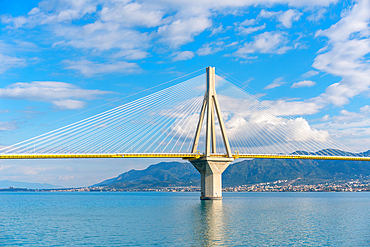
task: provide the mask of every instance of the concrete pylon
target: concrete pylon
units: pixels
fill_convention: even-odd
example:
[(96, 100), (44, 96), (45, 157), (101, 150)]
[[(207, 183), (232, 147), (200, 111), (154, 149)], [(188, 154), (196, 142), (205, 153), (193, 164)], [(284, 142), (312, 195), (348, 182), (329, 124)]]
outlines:
[[(192, 153), (196, 153), (197, 151), (201, 129), (206, 112), (207, 112), (205, 152), (203, 157), (196, 159), (190, 161), (201, 174), (201, 200), (209, 200), (222, 199), (222, 173), (234, 159), (233, 159), (224, 124), (215, 88), (215, 67), (209, 67), (206, 69), (207, 73), (207, 89), (204, 98), (201, 111), (195, 136), (192, 149)], [(216, 154), (215, 114), (215, 111), (217, 116), (226, 152), (226, 157), (217, 157)]]

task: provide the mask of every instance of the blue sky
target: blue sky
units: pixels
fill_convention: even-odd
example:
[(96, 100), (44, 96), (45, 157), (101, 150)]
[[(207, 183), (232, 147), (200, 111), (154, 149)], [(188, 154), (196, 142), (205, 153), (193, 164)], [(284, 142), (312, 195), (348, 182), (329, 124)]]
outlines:
[[(328, 131), (334, 139), (357, 151), (370, 150), (370, 107), (368, 102), (370, 81), (369, 55), (370, 49), (370, 1), (302, 0), (262, 0), (175, 1), (165, 0), (137, 1), (61, 0), (57, 1), (0, 1), (0, 145), (8, 145), (31, 137), (70, 123), (162, 88), (152, 89), (111, 104), (115, 100), (141, 91), (209, 66), (213, 66), (224, 76), (237, 79), (236, 84), (253, 93), (260, 93), (280, 110), (293, 118), (303, 116), (312, 128)], [(85, 186), (113, 176), (132, 168), (140, 169), (160, 160), (93, 160), (87, 162), (82, 160), (54, 161), (0, 161), (0, 180), (14, 180), (32, 182), (44, 182), (69, 186)], [(103, 104), (109, 105), (94, 109)], [(165, 85), (175, 84), (178, 80)]]

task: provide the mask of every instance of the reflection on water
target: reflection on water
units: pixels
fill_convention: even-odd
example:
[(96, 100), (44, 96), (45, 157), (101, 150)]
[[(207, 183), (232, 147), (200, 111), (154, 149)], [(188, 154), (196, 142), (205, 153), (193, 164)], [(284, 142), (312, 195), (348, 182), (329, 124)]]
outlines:
[(227, 209), (226, 205), (223, 205), (223, 200), (202, 200), (194, 209), (194, 242), (202, 246), (212, 246), (225, 244), (227, 240), (228, 231), (227, 226), (228, 218)]

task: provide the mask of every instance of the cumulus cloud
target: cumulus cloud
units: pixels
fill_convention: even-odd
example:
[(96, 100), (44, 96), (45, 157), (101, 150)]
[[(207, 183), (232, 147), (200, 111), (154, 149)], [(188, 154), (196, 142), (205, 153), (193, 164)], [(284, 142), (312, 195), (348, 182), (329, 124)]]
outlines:
[(6, 55), (0, 54), (0, 74), (3, 73), (11, 68), (16, 67), (21, 67), (26, 65), (26, 64), (25, 60), (20, 58), (8, 56)]
[(280, 78), (276, 78), (271, 84), (267, 85), (264, 89), (271, 89), (282, 86), (284, 84), (285, 84), (287, 83), (283, 81), (283, 77), (278, 77)]
[(184, 51), (176, 55), (174, 59), (172, 60), (175, 61), (180, 61), (192, 59), (195, 56), (193, 52), (189, 51)]
[(123, 58), (129, 60), (138, 60), (143, 59), (149, 56), (149, 54), (148, 52), (136, 49), (131, 49), (133, 50), (122, 50), (112, 56), (115, 58)]
[(311, 70), (307, 72), (303, 74), (302, 73), (302, 77), (304, 77), (308, 78), (319, 74), (319, 72), (315, 70)]
[[(299, 150), (316, 151), (324, 148), (333, 147), (331, 141), (328, 131), (319, 130), (311, 127), (307, 120), (301, 117), (288, 119), (286, 109), (292, 109), (291, 105), (283, 110), (278, 104), (275, 108), (276, 102), (272, 102), (260, 101), (249, 96), (240, 98), (240, 91), (229, 91), (233, 96), (224, 95), (223, 93), (218, 93), (218, 97), (222, 111), (223, 118), (232, 151), (238, 151), (241, 153), (287, 153)], [(161, 114), (172, 114), (169, 116), (179, 118), (170, 128), (171, 139), (180, 139), (179, 144), (186, 142), (185, 146), (190, 146), (199, 117), (199, 113), (195, 114), (174, 114), (166, 111)], [(216, 117), (216, 129), (217, 149), (222, 153), (223, 147), (222, 138), (218, 121)], [(203, 126), (200, 137), (199, 150), (203, 151), (204, 149), (205, 128)], [(193, 101), (201, 101), (202, 97), (190, 100)], [(301, 108), (308, 106), (302, 104)], [(270, 103), (274, 104), (272, 107)]]
[[(370, 53), (370, 31), (369, 27), (370, 17), (370, 3), (367, 1), (359, 1), (349, 10), (343, 13), (341, 20), (327, 29), (318, 32), (316, 36), (323, 36), (328, 38), (328, 45), (319, 51), (317, 56), (314, 61), (313, 66), (316, 70), (307, 71), (302, 77), (310, 77), (318, 74), (319, 71), (343, 78), (338, 82), (334, 83), (327, 88), (324, 93), (316, 97), (303, 101), (298, 101), (280, 100), (272, 102), (275, 107), (286, 114), (290, 115), (301, 114), (314, 114), (319, 112), (330, 104), (337, 106), (342, 106), (349, 103), (350, 99), (360, 94), (368, 95), (370, 83), (370, 68), (367, 55)], [(341, 110), (339, 115), (331, 117), (327, 114), (321, 119), (322, 123), (312, 125), (313, 128), (325, 130), (330, 133), (332, 137), (358, 151), (362, 151), (367, 150), (366, 145), (370, 145), (368, 141), (370, 134), (369, 106), (365, 106), (360, 109), (358, 113), (345, 110)]]
[(54, 31), (57, 36), (62, 38), (62, 40), (53, 44), (54, 47), (61, 46), (70, 46), (81, 49), (95, 49), (99, 51), (106, 51), (114, 49), (119, 49), (124, 51), (136, 49), (137, 50), (142, 50), (148, 47), (150, 39), (147, 33), (142, 33), (138, 31), (120, 27), (120, 25), (115, 23), (105, 23), (97, 20), (96, 22), (87, 24), (81, 27), (79, 26), (60, 26)]
[(72, 84), (67, 83), (63, 82), (47, 81), (37, 81), (29, 83), (21, 83), (21, 82), (12, 84), (4, 88), (0, 88), (0, 99), (22, 100), (37, 101), (49, 102), (53, 104), (56, 108), (61, 109), (77, 109), (85, 107), (85, 102), (80, 100), (91, 100), (95, 99), (100, 96), (107, 94), (112, 92), (97, 90), (88, 90), (82, 89)]
[(316, 101), (311, 99), (303, 101), (293, 100), (288, 100), (278, 99), (280, 100), (272, 101), (266, 101), (267, 104), (274, 107), (275, 114), (277, 114), (287, 116), (297, 116), (312, 115), (318, 113), (325, 106), (319, 102)]
[(135, 63), (131, 63), (123, 61), (107, 64), (94, 62), (86, 60), (75, 61), (71, 61), (67, 60), (63, 62), (68, 65), (64, 68), (66, 69), (75, 70), (87, 77), (91, 77), (98, 74), (111, 73), (134, 73), (140, 71), (140, 70), (139, 66)]
[(280, 12), (267, 11), (263, 9), (259, 14), (259, 17), (264, 18), (270, 18), (275, 16)]
[(361, 122), (368, 119), (370, 115), (370, 110), (369, 112), (370, 106), (368, 105), (364, 105), (366, 106), (361, 107), (358, 113), (345, 110), (341, 110), (339, 115), (333, 117), (333, 123), (348, 123)]
[[(287, 102), (276, 102), (236, 100), (220, 95), (219, 99), (223, 109), (224, 119), (229, 138), (233, 146), (238, 146), (240, 152), (246, 145), (251, 152), (252, 146), (260, 152), (283, 153), (292, 152), (298, 150), (306, 150), (319, 149), (329, 146), (330, 137), (328, 131), (319, 130), (311, 127), (305, 118), (300, 117), (296, 118), (286, 118), (290, 113), (297, 114), (292, 112), (307, 106), (302, 103), (300, 107), (295, 101), (296, 106), (295, 108), (290, 105), (284, 109), (281, 105)], [(309, 143), (317, 143), (314, 145), (309, 146)], [(303, 115), (301, 111), (299, 115)]]
[(101, 9), (101, 17), (102, 21), (107, 22), (118, 22), (126, 26), (134, 26), (153, 27), (161, 25), (164, 22), (163, 17), (165, 13), (158, 5), (154, 6), (149, 3), (128, 2), (126, 5), (115, 2), (109, 2)]
[(298, 21), (303, 13), (298, 12), (300, 11), (290, 9), (282, 13), (278, 18), (278, 19), (282, 24), (283, 26), (287, 28), (291, 28), (293, 20), (294, 21)]
[(247, 28), (242, 26), (238, 27), (238, 32), (243, 35), (247, 35), (254, 32), (262, 30), (266, 28), (266, 24), (262, 24), (264, 25), (253, 27), (247, 27)]
[(241, 24), (240, 22), (240, 26), (250, 26), (255, 24), (256, 22), (256, 20), (254, 19), (248, 19), (244, 20)]
[(260, 18), (270, 18), (275, 17), (283, 26), (287, 28), (291, 28), (293, 20), (294, 21), (298, 21), (302, 15), (298, 10), (290, 9), (286, 11), (273, 12), (271, 11), (261, 10), (261, 11), (259, 15)]
[(190, 42), (193, 41), (194, 36), (202, 32), (207, 28), (211, 27), (212, 23), (211, 20), (205, 17), (192, 17), (192, 18), (181, 20), (177, 20), (167, 25), (162, 26), (158, 28), (158, 33), (161, 37), (159, 40), (162, 42), (167, 43), (170, 47), (175, 48)]
[(367, 56), (370, 52), (370, 30), (369, 26), (370, 16), (370, 1), (360, 1), (354, 5), (350, 11), (345, 12), (343, 18), (338, 22), (327, 29), (318, 31), (316, 36), (323, 36), (328, 38), (328, 46), (314, 60), (313, 67), (319, 70), (342, 78), (342, 80), (329, 86), (326, 90), (320, 97), (329, 103), (339, 106), (349, 103), (350, 99), (357, 95), (368, 91), (370, 84), (370, 67)]
[(216, 53), (228, 47), (236, 44), (230, 43), (232, 44), (225, 44), (225, 42), (221, 40), (213, 42), (203, 44), (202, 47), (200, 47), (196, 53), (200, 56), (210, 55), (211, 54)]
[(301, 81), (293, 83), (294, 84), (290, 87), (292, 88), (307, 87), (311, 87), (317, 84), (316, 83), (316, 82), (308, 80), (305, 80)]
[(78, 100), (66, 99), (64, 100), (60, 100), (52, 101), (53, 104), (58, 108), (62, 110), (78, 109), (83, 108), (85, 107), (86, 103), (86, 102)]
[[(338, 115), (334, 116), (331, 119), (327, 114), (320, 120), (325, 122), (312, 125), (316, 128), (319, 128), (328, 131), (335, 139), (340, 140), (347, 146), (352, 148), (357, 151), (365, 151), (369, 150), (370, 144), (369, 140), (370, 138), (370, 105), (366, 105), (361, 107), (358, 112), (352, 112), (344, 109), (340, 111)], [(330, 119), (332, 121), (327, 121)]]
[(313, 22), (317, 22), (324, 18), (324, 14), (328, 11), (324, 8), (317, 10), (316, 12), (307, 17), (308, 20)]
[(214, 26), (212, 29), (210, 36), (212, 36), (216, 35), (225, 31), (222, 24), (221, 26), (220, 24), (220, 26), (216, 28)]
[[(25, 15), (19, 16), (1, 15), (1, 21), (8, 28), (33, 28), (37, 26), (45, 26), (54, 33), (59, 41), (55, 41), (55, 46), (61, 45), (73, 47), (84, 50), (88, 49), (102, 51), (115, 49), (124, 50), (141, 50), (141, 56), (137, 56), (133, 59), (142, 59), (146, 57), (148, 49), (159, 42), (168, 47), (176, 49), (183, 45), (193, 41), (194, 37), (207, 30), (211, 30), (211, 36), (226, 31), (222, 25), (214, 26), (212, 19), (215, 14), (225, 14), (236, 13), (243, 8), (261, 4), (258, 0), (246, 1), (231, 0), (210, 1), (172, 1), (154, 0), (134, 1), (97, 0), (93, 1), (41, 1), (38, 5)], [(323, 7), (328, 6), (337, 0), (306, 0), (302, 1), (288, 0), (269, 0), (262, 3), (265, 7), (280, 3), (293, 7)], [(292, 22), (298, 20), (301, 14), (296, 10), (291, 9), (274, 14), (284, 26), (290, 27)], [(257, 27), (243, 28), (243, 33), (247, 34), (263, 29), (264, 25)], [(244, 26), (250, 26), (255, 24), (255, 20), (247, 20), (239, 25)], [(89, 23), (78, 21), (85, 19)], [(265, 16), (271, 12), (265, 11)]]
[[(216, 88), (225, 126), (232, 150), (247, 153), (287, 153), (299, 150), (316, 151), (326, 148), (333, 148), (338, 146), (332, 140), (328, 131), (312, 127), (309, 123), (302, 115), (310, 115), (319, 112), (320, 108), (315, 101), (296, 101), (292, 100), (262, 101), (247, 93), (222, 78), (217, 76), (216, 81), (218, 82)], [(171, 111), (166, 110), (162, 115), (166, 114), (167, 117), (177, 118), (182, 124), (173, 124), (170, 128), (169, 134), (173, 135), (174, 140), (180, 138), (180, 143), (187, 142), (185, 146), (190, 146), (199, 117), (199, 112), (175, 114)], [(217, 147), (222, 153), (223, 145), (217, 118), (216, 122)], [(190, 102), (201, 102), (202, 97), (190, 99)], [(204, 150), (204, 143), (200, 142), (197, 150)], [(205, 139), (205, 132), (203, 126), (200, 141)], [(200, 104), (197, 104), (196, 111), (200, 111)]]
[(18, 128), (17, 123), (12, 121), (0, 121), (0, 131), (8, 131), (13, 130)]
[(288, 40), (285, 33), (281, 32), (265, 32), (254, 37), (252, 42), (247, 42), (234, 53), (234, 55), (240, 57), (245, 58), (249, 54), (257, 52), (271, 54), (283, 54), (292, 47), (287, 46)]
[(324, 121), (328, 121), (330, 118), (331, 117), (327, 114), (325, 115), (319, 120)]

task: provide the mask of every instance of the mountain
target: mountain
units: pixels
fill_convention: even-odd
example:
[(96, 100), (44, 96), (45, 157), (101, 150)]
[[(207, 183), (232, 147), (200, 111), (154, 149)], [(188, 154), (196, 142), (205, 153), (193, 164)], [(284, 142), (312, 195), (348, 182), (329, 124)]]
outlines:
[(150, 166), (144, 170), (131, 170), (120, 175), (118, 177), (106, 180), (98, 184), (93, 185), (92, 187), (104, 186), (113, 188), (132, 189), (140, 189), (160, 187), (179, 186), (199, 186), (200, 180), (200, 176), (198, 172), (190, 163), (170, 162), (163, 162)]
[(43, 183), (44, 184), (38, 183), (19, 182), (14, 181), (4, 180), (2, 181), (0, 181), (0, 188), (7, 188), (12, 187), (19, 188), (38, 189), (47, 189), (60, 188), (63, 186), (57, 186), (49, 184)]
[(344, 156), (363, 157), (369, 157), (370, 153), (370, 150), (364, 152), (358, 153), (349, 152), (336, 149), (323, 149), (316, 152), (298, 151), (296, 151), (290, 154), (297, 155), (309, 155), (328, 156)]
[[(370, 176), (370, 162), (362, 161), (310, 160), (254, 159), (252, 160), (244, 160), (230, 164), (223, 174), (223, 186), (225, 187), (277, 181), (278, 180), (293, 180), (300, 178), (298, 183), (316, 183), (324, 181), (343, 179), (361, 178)], [(173, 162), (162, 162), (151, 166), (143, 170), (131, 170), (122, 174), (117, 177), (106, 180), (90, 187), (105, 186), (110, 188), (123, 189), (140, 189), (179, 186), (200, 186), (200, 175), (196, 169), (189, 163)]]
[(260, 159), (255, 159), (251, 160), (244, 160), (230, 165), (223, 174), (223, 184), (225, 187), (266, 182), (271, 182), (279, 180), (292, 180), (300, 178), (300, 183), (309, 183), (311, 184), (331, 180), (348, 179), (365, 177), (370, 176), (370, 162), (364, 161), (347, 161), (325, 160), (306, 160)]

